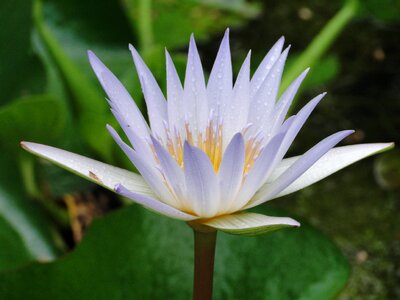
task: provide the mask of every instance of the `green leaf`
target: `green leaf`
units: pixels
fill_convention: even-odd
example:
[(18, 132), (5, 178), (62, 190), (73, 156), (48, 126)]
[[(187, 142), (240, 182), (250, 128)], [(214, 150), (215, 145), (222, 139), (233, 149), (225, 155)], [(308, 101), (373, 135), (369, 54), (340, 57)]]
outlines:
[(32, 51), (30, 45), (30, 37), (32, 24), (31, 13), (32, 1), (26, 0), (6, 0), (0, 2), (0, 39), (2, 42), (0, 49), (1, 65), (0, 70), (0, 103), (4, 104), (15, 98), (28, 95), (34, 93), (39, 93), (43, 91), (44, 72), (39, 60)]
[(21, 265), (32, 260), (32, 257), (26, 248), (26, 246), (16, 230), (0, 215), (0, 244), (3, 245), (0, 249), (0, 270), (9, 269), (19, 265)]
[[(9, 299), (185, 299), (191, 299), (193, 260), (193, 237), (190, 228), (183, 223), (160, 217), (135, 206), (131, 206), (111, 214), (92, 224), (82, 242), (74, 252), (60, 260), (49, 264), (36, 263), (18, 270), (0, 273), (0, 298)], [(349, 272), (348, 266), (344, 258), (332, 242), (313, 228), (305, 224), (299, 229), (289, 229), (257, 237), (238, 237), (221, 233), (218, 237), (215, 270), (215, 299), (330, 299), (339, 292), (346, 282)]]
[[(131, 24), (132, 30), (139, 38), (140, 48), (147, 51), (150, 43), (156, 43), (162, 47), (175, 48), (187, 46), (190, 34), (194, 32), (198, 40), (204, 40), (208, 38), (213, 34), (222, 30), (229, 26), (234, 27), (239, 25), (248, 19), (254, 18), (259, 12), (259, 5), (246, 3), (242, 0), (229, 1), (223, 0), (191, 0), (175, 1), (123, 0), (124, 7)], [(148, 23), (142, 21), (150, 17), (152, 29)], [(149, 32), (153, 36), (149, 42), (148, 38)]]
[(104, 128), (104, 124), (109, 123), (114, 123), (106, 101), (102, 101), (103, 95), (81, 71), (77, 64), (69, 57), (52, 31), (46, 24), (43, 17), (43, 4), (41, 0), (36, 0), (33, 7), (35, 24), (39, 35), (58, 68), (64, 79), (66, 85), (71, 94), (76, 110), (81, 132), (84, 136), (87, 143), (99, 154), (106, 159), (111, 160), (112, 146), (112, 140)]
[(38, 206), (26, 196), (15, 162), (12, 158), (2, 155), (0, 158), (0, 169), (8, 172), (0, 172), (0, 228), (1, 236), (0, 267), (8, 268), (15, 267), (33, 260), (50, 260), (54, 258), (61, 252), (58, 238), (47, 217)]
[(66, 118), (61, 102), (49, 95), (37, 95), (15, 100), (8, 105), (0, 108), (0, 143), (11, 153), (18, 154), (20, 140), (30, 140), (32, 141), (39, 140), (45, 143), (50, 143), (59, 138), (65, 126)]

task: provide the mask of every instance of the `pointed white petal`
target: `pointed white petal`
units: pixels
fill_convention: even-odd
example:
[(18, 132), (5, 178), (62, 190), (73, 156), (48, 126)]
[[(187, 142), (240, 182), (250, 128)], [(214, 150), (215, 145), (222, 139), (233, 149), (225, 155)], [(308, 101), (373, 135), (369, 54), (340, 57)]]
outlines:
[[(122, 113), (112, 108), (111, 107), (111, 111), (116, 119), (123, 129), (129, 140), (131, 144), (134, 148), (137, 153), (141, 155), (147, 155), (149, 154), (151, 150), (149, 145), (144, 138), (139, 137), (136, 133), (136, 132), (130, 129), (129, 125), (123, 125), (124, 123), (124, 119)], [(111, 126), (107, 124), (107, 128), (111, 127)], [(149, 158), (152, 159), (154, 158)]]
[(139, 194), (146, 195), (151, 197), (155, 196), (151, 189), (141, 176), (135, 173), (100, 162), (71, 152), (45, 145), (28, 142), (21, 142), (21, 146), (28, 151), (78, 175), (113, 191), (116, 184), (120, 183)]
[(219, 207), (220, 197), (220, 193), (218, 179), (213, 167), (207, 155), (199, 149), (190, 145), (189, 143), (185, 142), (184, 149), (184, 169), (187, 192), (187, 200), (190, 201), (193, 207), (193, 211), (198, 215), (205, 218), (214, 216), (216, 214)]
[(193, 35), (192, 34), (190, 40), (184, 87), (184, 100), (185, 116), (189, 124), (191, 129), (194, 133), (201, 132), (204, 130), (207, 124), (207, 120), (209, 115), (207, 98), (203, 70)]
[(282, 159), (286, 153), (304, 124), (314, 109), (326, 94), (324, 93), (317, 96), (307, 103), (297, 114), (294, 118), (290, 120), (290, 126), (287, 131), (286, 135), (279, 151)]
[(235, 198), (240, 188), (242, 182), (244, 167), (245, 151), (245, 147), (243, 138), (241, 134), (237, 133), (232, 139), (225, 151), (219, 168), (218, 175), (220, 186), (221, 196), (221, 200), (220, 211), (224, 210), (224, 208), (230, 206), (230, 204)]
[(167, 110), (167, 106), (165, 98), (160, 88), (151, 72), (146, 65), (134, 47), (130, 44), (129, 46), (138, 74), (141, 84), (146, 103), (148, 113), (151, 127), (153, 134), (163, 139), (165, 138), (164, 121), (168, 121)]
[(257, 92), (251, 100), (250, 105), (249, 117), (248, 122), (251, 123), (256, 124), (255, 129), (265, 132), (264, 128), (266, 128), (271, 117), (270, 116), (275, 106), (285, 62), (288, 54), (289, 48), (287, 48), (280, 56), (278, 60), (275, 63)]
[(303, 73), (298, 76), (285, 91), (279, 100), (274, 109), (271, 120), (269, 120), (268, 126), (264, 126), (269, 132), (267, 133), (274, 134), (276, 131), (283, 122), (287, 113), (296, 94), (302, 82), (310, 69), (306, 69)]
[(213, 115), (214, 121), (218, 122), (219, 118), (224, 115), (224, 111), (229, 103), (231, 98), (232, 90), (232, 72), (231, 57), (229, 45), (229, 29), (227, 29), (224, 36), (222, 41), (214, 64), (208, 81), (207, 88), (207, 97), (209, 105), (209, 109), (215, 113)]
[(120, 121), (121, 126), (126, 133), (130, 140), (130, 132), (133, 131), (141, 138), (145, 138), (149, 137), (149, 130), (148, 126), (136, 104), (130, 95), (121, 83), (99, 59), (95, 55), (92, 51), (88, 51), (88, 55), (90, 63), (103, 88), (107, 94), (110, 100), (110, 104), (113, 110), (117, 111), (120, 115)]
[(223, 128), (224, 132), (223, 137), (223, 147), (224, 149), (235, 133), (241, 131), (241, 129), (245, 127), (248, 117), (250, 99), (249, 95), (250, 81), (250, 60), (251, 52), (249, 52), (241, 67), (233, 89), (233, 93), (232, 100), (227, 105), (225, 112), (224, 119), (223, 117), (224, 124)]
[(283, 47), (284, 41), (284, 37), (281, 37), (274, 45), (266, 55), (255, 72), (251, 80), (251, 87), (250, 91), (251, 98), (253, 98), (264, 81), (273, 65), (279, 57), (281, 53)]
[(173, 133), (175, 129), (179, 129), (183, 128), (184, 122), (184, 107), (183, 90), (182, 85), (173, 62), (167, 50), (165, 50), (166, 59), (167, 81), (167, 99), (168, 115), (169, 127)]
[(264, 185), (247, 206), (245, 208), (250, 208), (265, 202), (273, 198), (286, 188), (304, 173), (319, 159), (339, 142), (350, 134), (354, 132), (353, 130), (345, 130), (331, 135), (320, 142), (305, 153), (282, 174), (274, 181), (272, 183)]
[(131, 191), (119, 183), (115, 188), (115, 192), (123, 196), (128, 198), (150, 210), (168, 217), (180, 220), (187, 221), (198, 219), (198, 217), (188, 214), (166, 204), (157, 199), (142, 195), (135, 192)]
[(253, 236), (266, 233), (280, 229), (288, 227), (299, 227), (300, 223), (291, 218), (285, 217), (278, 217), (268, 216), (260, 214), (248, 212), (242, 212), (244, 213), (239, 213), (215, 218), (202, 224), (209, 226), (228, 233), (233, 234), (249, 236)]
[(251, 198), (257, 191), (271, 172), (274, 166), (277, 163), (276, 158), (278, 154), (278, 150), (284, 138), (284, 133), (281, 133), (272, 138), (268, 144), (262, 151), (250, 171), (246, 176), (243, 183), (240, 191), (237, 197), (232, 204), (229, 211), (236, 211), (242, 208)]
[[(393, 148), (394, 144), (392, 143), (375, 143), (373, 144), (364, 144), (345, 146), (334, 148), (329, 151), (295, 181), (273, 198), (277, 198), (297, 191), (315, 183), (336, 172), (362, 159)], [(280, 163), (271, 175), (271, 178), (267, 181), (273, 181), (277, 178), (302, 156), (297, 156), (291, 158), (285, 159)]]
[(160, 163), (162, 172), (170, 186), (172, 188), (178, 202), (183, 208), (188, 209), (188, 208), (184, 201), (186, 189), (185, 188), (185, 181), (184, 174), (181, 168), (176, 161), (165, 149), (156, 139), (152, 137), (152, 140), (157, 157)]
[(145, 156), (141, 156), (130, 147), (123, 141), (115, 130), (109, 125), (107, 128), (115, 141), (138, 170), (148, 184), (154, 191), (158, 196), (161, 199), (166, 203), (173, 206), (178, 206), (178, 202), (168, 189), (164, 182), (164, 180), (159, 171), (154, 164), (154, 159), (149, 160), (148, 158), (154, 154), (150, 153)]

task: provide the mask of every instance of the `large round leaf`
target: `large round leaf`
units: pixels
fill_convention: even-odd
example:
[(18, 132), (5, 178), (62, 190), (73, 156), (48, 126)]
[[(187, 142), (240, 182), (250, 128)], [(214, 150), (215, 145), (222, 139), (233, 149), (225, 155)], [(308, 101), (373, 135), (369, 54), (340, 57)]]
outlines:
[[(74, 252), (55, 262), (46, 264), (36, 263), (22, 269), (0, 273), (0, 298), (5, 299), (190, 299), (191, 295), (193, 264), (193, 240), (191, 229), (183, 223), (158, 216), (135, 206), (132, 206), (116, 212), (93, 224), (83, 241)], [(258, 237), (238, 237), (220, 233), (218, 237), (215, 272), (215, 299), (330, 299), (339, 292), (346, 282), (349, 273), (348, 266), (344, 258), (332, 242), (316, 230), (304, 224), (300, 229), (286, 230)]]

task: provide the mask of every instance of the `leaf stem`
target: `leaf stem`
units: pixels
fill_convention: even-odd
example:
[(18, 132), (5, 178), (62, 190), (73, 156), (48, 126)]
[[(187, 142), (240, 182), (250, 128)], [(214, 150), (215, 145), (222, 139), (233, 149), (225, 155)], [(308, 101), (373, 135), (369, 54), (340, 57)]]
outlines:
[(138, 8), (139, 13), (138, 26), (139, 35), (140, 41), (140, 45), (141, 49), (144, 53), (148, 53), (152, 49), (153, 43), (153, 35), (151, 9), (151, 0), (140, 0), (138, 3), (139, 7)]
[(216, 244), (217, 230), (204, 226), (197, 226), (193, 226), (195, 247), (194, 268), (193, 300), (212, 300), (213, 283), (214, 261)]
[[(345, 4), (315, 37), (309, 45), (286, 72), (282, 80), (280, 91), (283, 92), (298, 75), (308, 67), (313, 67), (326, 52), (351, 20), (356, 16), (359, 6), (359, 0), (346, 0)], [(295, 98), (291, 107), (290, 112), (297, 106), (297, 98)]]

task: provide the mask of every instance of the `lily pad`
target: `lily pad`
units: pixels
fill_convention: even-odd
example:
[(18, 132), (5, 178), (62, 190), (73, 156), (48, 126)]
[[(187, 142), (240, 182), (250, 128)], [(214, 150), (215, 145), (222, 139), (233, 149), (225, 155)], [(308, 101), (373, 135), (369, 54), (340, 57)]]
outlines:
[[(192, 286), (193, 258), (193, 239), (191, 229), (183, 223), (158, 216), (135, 206), (131, 206), (115, 212), (93, 223), (82, 242), (73, 252), (58, 260), (51, 263), (35, 263), (20, 269), (0, 273), (0, 299), (12, 299), (190, 299)], [(241, 237), (220, 233), (218, 237), (215, 271), (215, 299), (330, 299), (338, 293), (344, 285), (349, 275), (348, 264), (338, 249), (327, 237), (305, 223), (300, 229), (278, 231), (274, 233), (257, 237)]]

